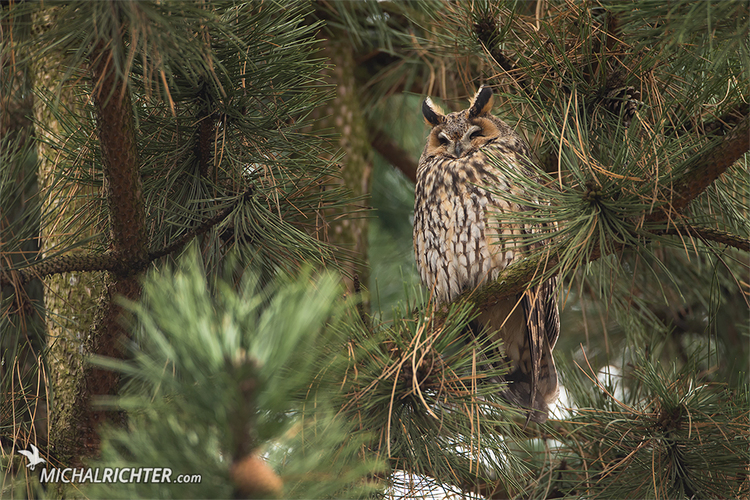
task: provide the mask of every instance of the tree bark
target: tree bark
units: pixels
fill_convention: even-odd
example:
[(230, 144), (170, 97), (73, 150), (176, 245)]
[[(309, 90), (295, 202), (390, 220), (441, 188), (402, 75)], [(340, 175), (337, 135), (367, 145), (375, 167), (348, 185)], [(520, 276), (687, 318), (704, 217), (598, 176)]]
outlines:
[[(141, 289), (136, 276), (147, 260), (145, 212), (137, 152), (135, 122), (127, 83), (118, 78), (113, 65), (114, 57), (111, 46), (101, 42), (93, 51), (90, 60), (94, 104), (101, 150), (104, 195), (107, 206), (110, 250), (100, 259), (109, 263), (110, 273), (94, 273), (76, 272), (53, 275), (47, 279), (48, 288), (46, 298), (50, 340), (50, 373), (55, 399), (51, 427), (51, 443), (58, 460), (69, 466), (80, 465), (82, 457), (95, 456), (99, 450), (98, 426), (113, 415), (91, 407), (97, 396), (117, 394), (119, 386), (119, 374), (87, 365), (85, 358), (92, 354), (121, 358), (121, 339), (128, 335), (121, 322), (122, 309), (115, 297), (137, 300)], [(57, 152), (45, 148), (44, 142), (55, 143), (60, 140), (61, 128), (51, 107), (39, 105), (36, 112), (38, 121), (49, 131), (39, 130), (45, 140), (40, 142), (42, 163), (40, 175), (44, 182), (46, 224), (42, 235), (45, 255), (68, 248), (74, 242), (65, 236), (71, 232), (87, 236), (95, 233), (80, 230), (81, 218), (77, 213), (96, 194), (82, 183), (58, 180), (61, 166), (56, 164)], [(77, 100), (72, 86), (62, 81), (61, 63), (51, 57), (40, 62), (38, 83), (40, 89), (59, 89), (59, 102), (65, 103), (68, 111), (83, 110), (83, 104)], [(65, 252), (65, 261), (75, 262), (96, 253), (89, 247), (84, 255), (77, 250)], [(54, 21), (48, 16), (41, 25)]]
[[(344, 155), (341, 162), (340, 177), (336, 182), (340, 182), (356, 197), (362, 200), (337, 212), (328, 214), (327, 240), (355, 259), (343, 263), (344, 270), (348, 273), (347, 286), (350, 291), (355, 291), (357, 282), (367, 284), (369, 279), (369, 272), (367, 263), (368, 229), (366, 214), (361, 213), (369, 203), (371, 174), (372, 170), (372, 151), (354, 74), (355, 62), (350, 40), (342, 38), (333, 37), (323, 41), (322, 55), (329, 58), (331, 66), (325, 75), (326, 81), (336, 87), (335, 98), (323, 108), (318, 110), (317, 129), (334, 129), (338, 136), (338, 146)], [(350, 216), (343, 216), (345, 212), (349, 212)]]
[[(102, 157), (103, 180), (109, 223), (109, 246), (111, 254), (118, 263), (117, 272), (109, 273), (106, 288), (91, 332), (90, 351), (97, 355), (122, 359), (121, 341), (129, 335), (121, 321), (122, 307), (116, 298), (121, 297), (134, 302), (139, 298), (141, 289), (137, 274), (148, 255), (145, 222), (145, 208), (140, 171), (134, 114), (127, 82), (117, 77), (113, 61), (118, 60), (111, 47), (100, 42), (91, 56), (93, 93)], [(119, 387), (119, 374), (109, 370), (88, 367), (86, 371), (85, 387), (80, 396), (80, 406), (85, 409), (81, 420), (82, 446), (80, 451), (83, 456), (92, 456), (98, 453), (100, 442), (98, 426), (112, 416), (108, 412), (95, 410), (90, 405), (97, 396), (116, 395)]]
[[(90, 353), (87, 341), (99, 298), (103, 290), (103, 272), (67, 272), (44, 278), (47, 332), (49, 347), (47, 358), (52, 398), (49, 433), (50, 449), (63, 464), (72, 466), (77, 460), (80, 443), (80, 420), (83, 410), (79, 398), (85, 384), (85, 356)], [(73, 179), (63, 180), (62, 173), (63, 166), (58, 164), (59, 153), (51, 144), (57, 144), (64, 131), (50, 102), (36, 101), (35, 108), (37, 127), (40, 190), (43, 201), (41, 247), (43, 258), (57, 252), (57, 246), (75, 244), (66, 234), (77, 233), (82, 238), (95, 235), (94, 229), (81, 227), (87, 222), (77, 215), (98, 194), (95, 189)], [(66, 106), (66, 112), (82, 112), (84, 105), (76, 95), (72, 83), (62, 81), (64, 70), (61, 56), (49, 54), (39, 60), (35, 71), (36, 87), (41, 94), (56, 92), (55, 98)], [(35, 19), (35, 29), (42, 32), (54, 20), (54, 13), (48, 13)], [(89, 250), (84, 246), (75, 253)]]

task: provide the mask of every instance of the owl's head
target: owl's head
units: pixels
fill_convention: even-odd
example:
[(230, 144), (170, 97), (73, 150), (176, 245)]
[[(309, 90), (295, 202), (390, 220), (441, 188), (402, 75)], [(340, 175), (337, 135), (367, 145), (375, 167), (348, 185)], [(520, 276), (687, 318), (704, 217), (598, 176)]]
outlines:
[(490, 87), (482, 86), (474, 96), (468, 109), (452, 113), (446, 115), (429, 97), (423, 102), (422, 111), (426, 122), (433, 127), (428, 138), (426, 147), (424, 152), (426, 156), (433, 156), (437, 155), (458, 158), (472, 154), (499, 137), (503, 137), (514, 133), (504, 122), (490, 114), (493, 102), (493, 93)]

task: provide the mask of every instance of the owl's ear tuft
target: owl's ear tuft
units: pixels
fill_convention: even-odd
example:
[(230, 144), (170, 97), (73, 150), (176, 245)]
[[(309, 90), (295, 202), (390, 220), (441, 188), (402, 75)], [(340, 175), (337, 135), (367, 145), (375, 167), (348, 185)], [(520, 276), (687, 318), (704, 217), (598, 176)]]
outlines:
[(482, 86), (477, 92), (472, 100), (469, 112), (469, 117), (475, 117), (491, 113), (490, 112), (493, 104), (493, 92), (490, 86)]
[(422, 112), (427, 123), (433, 127), (438, 125), (444, 123), (445, 119), (444, 113), (440, 107), (433, 103), (433, 102), (429, 97), (425, 99), (422, 105)]

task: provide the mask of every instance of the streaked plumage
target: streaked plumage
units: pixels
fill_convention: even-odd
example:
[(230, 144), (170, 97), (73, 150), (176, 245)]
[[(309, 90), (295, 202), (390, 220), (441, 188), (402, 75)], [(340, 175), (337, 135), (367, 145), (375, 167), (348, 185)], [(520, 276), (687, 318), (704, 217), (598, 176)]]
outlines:
[[(425, 118), (432, 128), (418, 166), (414, 218), (414, 248), (422, 283), (433, 292), (438, 304), (449, 303), (462, 293), (495, 279), (502, 270), (521, 256), (524, 249), (517, 236), (535, 230), (530, 226), (501, 225), (490, 212), (518, 212), (529, 208), (496, 196), (487, 190), (509, 192), (531, 200), (536, 199), (521, 191), (509, 175), (489, 161), (487, 154), (499, 159), (507, 166), (526, 176), (532, 175), (528, 167), (529, 150), (524, 140), (505, 123), (491, 114), (492, 90), (483, 86), (477, 93), (468, 109), (446, 115), (428, 98), (421, 107)], [(559, 315), (555, 298), (555, 282), (554, 278), (516, 298), (503, 301), (480, 313), (474, 333), (479, 342), (493, 342), (502, 338), (509, 370), (504, 398), (516, 405), (537, 410), (529, 415), (536, 421), (546, 420), (548, 404), (556, 398), (558, 390), (557, 374), (551, 352), (559, 334)]]

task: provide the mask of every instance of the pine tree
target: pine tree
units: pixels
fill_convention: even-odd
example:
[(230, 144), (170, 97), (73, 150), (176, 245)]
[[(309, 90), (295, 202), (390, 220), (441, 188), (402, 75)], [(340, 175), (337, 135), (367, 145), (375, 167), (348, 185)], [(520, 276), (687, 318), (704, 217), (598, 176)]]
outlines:
[[(4, 43), (3, 58), (16, 53), (21, 62), (56, 53), (67, 56), (63, 81), (84, 98), (79, 110), (55, 87), (35, 95), (61, 122), (50, 145), (57, 151), (56, 184), (77, 183), (88, 198), (85, 216), (96, 232), (81, 246), (82, 227), (52, 256), (25, 250), (26, 264), (10, 259), (53, 214), (10, 224), (10, 184), (4, 180), (2, 196), (2, 285), (18, 284), (68, 271), (107, 271), (109, 280), (87, 348), (82, 431), (70, 449), (44, 449), (49, 464), (70, 466), (81, 461), (101, 468), (170, 467), (174, 474), (202, 474), (201, 484), (82, 484), (88, 497), (412, 497), (448, 493), (467, 498), (564, 497), (747, 497), (750, 396), (748, 389), (748, 254), (750, 19), (744, 2), (641, 2), (631, 3), (362, 2), (279, 5), (272, 3), (88, 3), (3, 6), (3, 28), (54, 12), (54, 22), (30, 45)], [(438, 310), (419, 287), (391, 285), (413, 279), (409, 195), (423, 135), (418, 105), (425, 94), (459, 109), (482, 82), (499, 94), (495, 112), (529, 139), (542, 183), (515, 179), (548, 203), (504, 221), (547, 225), (545, 250), (510, 266), (497, 281)], [(465, 326), (484, 305), (556, 274), (561, 278), (562, 333), (555, 354), (565, 390), (553, 418), (538, 426), (498, 398), (478, 345), (466, 341)], [(320, 236), (350, 217), (359, 218), (332, 177), (345, 161), (311, 122), (333, 95), (323, 81), (328, 53), (316, 49), (351, 40), (341, 71), (358, 91), (357, 127), (341, 128), (340, 144), (362, 144), (363, 128), (378, 154), (373, 173), (369, 297), (345, 294), (335, 267), (345, 257)], [(19, 455), (30, 432), (27, 404), (34, 385), (3, 370), (3, 493), (23, 497)], [(5, 141), (0, 176), (11, 179), (25, 150)], [(15, 324), (17, 286), (3, 289), (3, 325)], [(61, 190), (58, 218), (81, 200)], [(19, 359), (14, 347), (3, 354), (14, 367)], [(31, 477), (29, 494), (45, 494)]]
[[(64, 57), (64, 72), (52, 79), (42, 79), (35, 97), (43, 109), (37, 124), (50, 136), (39, 136), (57, 153), (44, 156), (54, 164), (44, 175), (48, 204), (57, 210), (45, 209), (41, 225), (66, 235), (41, 257), (29, 256), (23, 265), (2, 265), (3, 285), (22, 285), (36, 278), (71, 272), (107, 271), (106, 289), (98, 303), (94, 323), (84, 336), (79, 333), (87, 325), (75, 325), (48, 339), (47, 364), (58, 378), (65, 367), (59, 366), (59, 344), (73, 345), (65, 359), (71, 377), (38, 390), (55, 389), (48, 397), (53, 410), (78, 409), (61, 427), (60, 437), (47, 445), (49, 464), (75, 466), (101, 453), (100, 425), (124, 425), (125, 413), (104, 408), (98, 402), (117, 394), (126, 381), (115, 371), (86, 361), (92, 354), (117, 359), (128, 355), (121, 347), (132, 332), (124, 326), (121, 300), (139, 300), (143, 274), (175, 259), (190, 240), (198, 239), (207, 279), (225, 271), (230, 253), (238, 279), (251, 264), (262, 284), (307, 266), (336, 266), (335, 249), (319, 238), (328, 223), (322, 214), (347, 204), (347, 194), (330, 181), (336, 176), (333, 151), (310, 131), (310, 114), (329, 94), (319, 77), (327, 62), (316, 53), (314, 34), (321, 25), (305, 20), (312, 10), (303, 4), (290, 8), (250, 3), (238, 6), (231, 2), (202, 5), (106, 2), (74, 4), (52, 2), (44, 5), (7, 5), (2, 14), (9, 24), (22, 15), (33, 24), (45, 23), (34, 37), (18, 38), (6, 53), (22, 62)], [(3, 227), (4, 255), (13, 255), (33, 237), (33, 230)], [(49, 321), (81, 321), (82, 315), (69, 305), (78, 301), (69, 295), (65, 308), (47, 316)], [(11, 370), (4, 378), (5, 396), (20, 392)], [(27, 446), (27, 435), (8, 449), (8, 458)], [(13, 412), (2, 427), (18, 431)], [(17, 150), (3, 148), (3, 153), (14, 159)], [(64, 295), (64, 291), (48, 287), (47, 294)], [(8, 41), (20, 33), (20, 29), (8, 32)], [(45, 201), (40, 196), (33, 201), (40, 208)], [(8, 180), (14, 171), (3, 171)]]
[[(492, 458), (484, 458), (484, 470), (473, 474), (470, 460), (462, 469), (447, 457), (445, 442), (425, 438), (422, 459), (413, 453), (398, 466), (416, 481), (431, 477), (438, 484), (489, 496), (705, 497), (746, 495), (748, 401), (747, 396), (748, 106), (748, 15), (743, 3), (677, 2), (667, 6), (653, 2), (595, 5), (544, 2), (502, 5), (489, 2), (427, 4), (418, 9), (391, 3), (383, 20), (401, 33), (406, 25), (414, 36), (397, 50), (381, 52), (402, 56), (386, 68), (369, 65), (381, 81), (390, 77), (375, 99), (411, 81), (419, 92), (444, 98), (451, 109), (466, 107), (456, 96), (470, 97), (481, 82), (502, 91), (500, 116), (527, 135), (546, 183), (540, 186), (519, 177), (516, 181), (551, 205), (507, 219), (506, 223), (547, 223), (552, 250), (513, 265), (495, 283), (464, 299), (479, 308), (556, 273), (563, 277), (563, 332), (557, 350), (566, 390), (564, 419), (536, 429), (519, 441), (504, 431), (505, 442), (515, 441), (512, 455), (524, 463), (519, 472), (507, 454), (494, 471)], [(407, 80), (405, 69), (416, 57), (424, 59), (430, 71)], [(457, 434), (484, 437), (480, 424), (465, 424)], [(434, 359), (438, 354), (406, 349), (401, 363), (416, 351), (418, 359)], [(390, 440), (429, 435), (428, 425)], [(396, 163), (407, 176), (413, 167), (398, 157)], [(392, 401), (402, 401), (416, 382), (401, 393), (395, 390)], [(423, 406), (434, 410), (441, 402), (429, 398)], [(434, 464), (451, 463), (448, 471)], [(725, 452), (710, 447), (720, 442)]]

